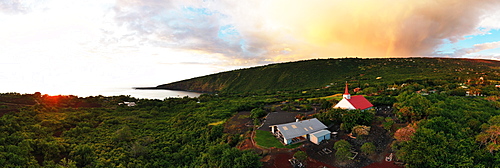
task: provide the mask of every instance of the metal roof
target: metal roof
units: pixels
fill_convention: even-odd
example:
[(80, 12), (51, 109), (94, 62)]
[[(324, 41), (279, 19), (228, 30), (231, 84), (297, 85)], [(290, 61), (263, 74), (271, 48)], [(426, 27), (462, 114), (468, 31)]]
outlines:
[(289, 139), (301, 136), (319, 131), (327, 128), (326, 126), (317, 119), (315, 118), (311, 118), (313, 119), (304, 120), (296, 122), (289, 123), (277, 125), (272, 125), (277, 127), (277, 128), (286, 139)]

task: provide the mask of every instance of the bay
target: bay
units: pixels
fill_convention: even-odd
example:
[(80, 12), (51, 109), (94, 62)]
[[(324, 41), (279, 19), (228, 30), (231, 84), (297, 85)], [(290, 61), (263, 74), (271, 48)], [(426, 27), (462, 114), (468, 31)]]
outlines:
[(133, 89), (129, 92), (131, 96), (132, 97), (139, 98), (154, 99), (158, 99), (162, 100), (166, 98), (181, 98), (186, 96), (191, 97), (191, 98), (200, 96), (203, 93), (191, 92), (184, 91), (166, 90), (139, 90)]
[(141, 90), (130, 88), (110, 88), (100, 92), (99, 94), (107, 96), (111, 96), (128, 95), (135, 98), (144, 99), (158, 99), (162, 100), (166, 98), (181, 98), (186, 96), (191, 97), (191, 98), (200, 96), (203, 93), (193, 92), (184, 91), (170, 90), (151, 90), (147, 89), (145, 90)]

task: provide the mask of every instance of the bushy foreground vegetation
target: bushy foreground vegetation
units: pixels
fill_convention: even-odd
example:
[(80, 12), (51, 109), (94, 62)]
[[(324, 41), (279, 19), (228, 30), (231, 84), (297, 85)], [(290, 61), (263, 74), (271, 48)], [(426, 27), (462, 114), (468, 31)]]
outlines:
[[(397, 142), (393, 147), (397, 150), (397, 156), (411, 167), (494, 167), (500, 165), (500, 156), (498, 144), (498, 136), (493, 136), (499, 134), (500, 130), (496, 129), (491, 130), (491, 125), (497, 125), (496, 121), (500, 116), (499, 103), (497, 97), (478, 98), (436, 95), (431, 95), (415, 99), (420, 95), (412, 94), (403, 94), (398, 97), (400, 104), (414, 104), (412, 105), (398, 106), (399, 110), (398, 116), (404, 120), (413, 120), (411, 127), (416, 127), (416, 132), (409, 131), (403, 132), (404, 131), (396, 132), (396, 138), (400, 137), (410, 137), (406, 139), (399, 138)], [(419, 102), (411, 102), (419, 99)], [(419, 112), (421, 107), (425, 108)]]
[[(250, 151), (241, 151), (233, 147), (239, 142), (240, 135), (225, 134), (223, 125), (208, 125), (211, 123), (226, 119), (233, 115), (236, 111), (249, 110), (269, 100), (248, 97), (244, 98), (232, 98), (204, 95), (198, 98), (173, 98), (162, 101), (158, 100), (135, 99), (127, 96), (78, 98), (69, 96), (48, 96), (9, 94), (1, 94), (0, 102), (7, 102), (13, 100), (21, 100), (29, 102), (17, 112), (9, 112), (0, 117), (0, 165), (8, 167), (157, 167), (260, 167), (259, 156)], [(72, 105), (93, 102), (96, 107), (80, 107)], [(117, 104), (125, 102), (134, 102), (138, 105), (133, 107)]]

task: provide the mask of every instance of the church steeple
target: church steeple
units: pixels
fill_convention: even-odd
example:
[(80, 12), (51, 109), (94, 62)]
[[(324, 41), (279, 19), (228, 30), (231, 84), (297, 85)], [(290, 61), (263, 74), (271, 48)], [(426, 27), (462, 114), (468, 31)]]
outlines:
[(351, 95), (349, 93), (348, 88), (348, 84), (346, 80), (345, 93), (343, 94), (343, 98), (348, 99), (352, 98), (351, 97)]

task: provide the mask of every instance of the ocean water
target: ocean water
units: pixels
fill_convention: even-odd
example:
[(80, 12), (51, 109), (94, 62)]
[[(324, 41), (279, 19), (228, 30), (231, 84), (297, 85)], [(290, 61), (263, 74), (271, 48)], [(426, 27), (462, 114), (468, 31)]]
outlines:
[(115, 96), (122, 95), (129, 95), (132, 97), (137, 98), (154, 99), (158, 99), (162, 100), (166, 98), (181, 98), (186, 96), (191, 97), (197, 97), (201, 95), (203, 93), (191, 92), (184, 91), (166, 90), (139, 90), (129, 88), (125, 89), (113, 89), (116, 90), (105, 95), (117, 95)]
[(203, 93), (191, 92), (184, 91), (164, 90), (137, 90), (133, 89), (129, 92), (131, 96), (131, 97), (140, 98), (154, 99), (158, 99), (162, 100), (166, 98), (179, 98), (187, 96), (190, 97), (197, 97), (201, 95)]

